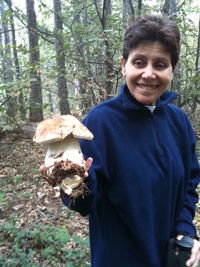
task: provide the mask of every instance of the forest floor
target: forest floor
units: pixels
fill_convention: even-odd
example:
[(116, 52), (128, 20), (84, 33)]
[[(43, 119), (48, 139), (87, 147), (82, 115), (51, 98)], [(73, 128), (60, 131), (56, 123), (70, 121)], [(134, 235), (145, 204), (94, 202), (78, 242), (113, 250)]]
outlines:
[[(88, 223), (87, 219), (68, 209), (63, 205), (56, 191), (44, 180), (39, 177), (39, 167), (44, 161), (46, 151), (44, 147), (32, 142), (32, 139), (35, 125), (24, 125), (21, 133), (10, 133), (0, 137), (0, 266), (27, 266), (60, 266), (73, 267), (77, 266), (81, 267), (90, 266), (89, 257)], [(195, 223), (199, 234), (200, 228), (200, 204), (196, 205), (198, 210), (195, 219)]]
[(45, 148), (37, 144), (33, 143), (32, 139), (34, 130), (34, 125), (25, 125), (22, 133), (9, 133), (0, 138), (0, 266), (65, 266), (69, 267), (74, 266), (90, 266), (89, 261), (88, 220), (84, 218), (66, 208), (62, 203), (56, 191), (44, 180), (39, 177), (39, 166), (44, 162), (45, 152)]

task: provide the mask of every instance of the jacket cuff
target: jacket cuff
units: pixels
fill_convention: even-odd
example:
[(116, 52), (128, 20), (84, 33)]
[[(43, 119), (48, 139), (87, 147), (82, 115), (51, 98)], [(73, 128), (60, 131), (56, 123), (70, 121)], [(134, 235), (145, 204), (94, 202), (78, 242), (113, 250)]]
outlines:
[(199, 241), (199, 237), (196, 235), (192, 235), (186, 232), (182, 232), (184, 233), (178, 233), (177, 236), (179, 235), (188, 236), (192, 238), (193, 239), (195, 239)]

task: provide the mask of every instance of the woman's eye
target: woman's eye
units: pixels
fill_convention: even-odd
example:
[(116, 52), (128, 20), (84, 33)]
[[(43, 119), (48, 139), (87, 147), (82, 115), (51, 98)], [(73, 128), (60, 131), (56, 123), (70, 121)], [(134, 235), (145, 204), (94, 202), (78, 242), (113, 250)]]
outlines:
[(137, 67), (144, 67), (145, 66), (145, 62), (142, 60), (139, 59), (135, 60), (133, 64)]
[(162, 69), (166, 68), (166, 64), (163, 62), (157, 62), (156, 64), (156, 68), (161, 69)]

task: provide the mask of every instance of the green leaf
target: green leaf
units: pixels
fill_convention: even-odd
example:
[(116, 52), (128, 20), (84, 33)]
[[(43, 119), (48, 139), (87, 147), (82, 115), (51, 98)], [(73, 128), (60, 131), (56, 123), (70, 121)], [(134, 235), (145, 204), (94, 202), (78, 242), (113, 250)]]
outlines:
[(5, 200), (5, 195), (6, 194), (2, 193), (0, 195), (0, 202), (4, 202)]
[(57, 232), (55, 237), (57, 241), (58, 240), (62, 242), (61, 243), (64, 245), (65, 243), (66, 245), (69, 239), (69, 234), (67, 230), (68, 229), (63, 228), (59, 228)]
[(22, 230), (18, 232), (17, 235), (17, 239), (20, 240), (18, 239), (23, 239), (25, 236), (25, 232), (26, 231)]
[(50, 246), (46, 248), (42, 251), (41, 256), (44, 258), (48, 258), (56, 254), (56, 251), (53, 245), (50, 245)]
[(81, 239), (79, 236), (73, 236), (72, 240), (73, 238), (73, 242), (78, 243), (82, 240)]

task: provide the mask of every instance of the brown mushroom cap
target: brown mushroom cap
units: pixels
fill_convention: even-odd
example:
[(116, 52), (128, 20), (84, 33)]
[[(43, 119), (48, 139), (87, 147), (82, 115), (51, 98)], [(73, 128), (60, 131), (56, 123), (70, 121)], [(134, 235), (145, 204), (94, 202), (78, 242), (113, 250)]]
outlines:
[(93, 138), (93, 135), (78, 119), (71, 115), (60, 115), (62, 116), (57, 116), (53, 118), (44, 120), (38, 124), (35, 134), (33, 138), (33, 141), (38, 143), (45, 144), (52, 143), (64, 140), (65, 138), (71, 134), (75, 138), (90, 140), (94, 139)]

